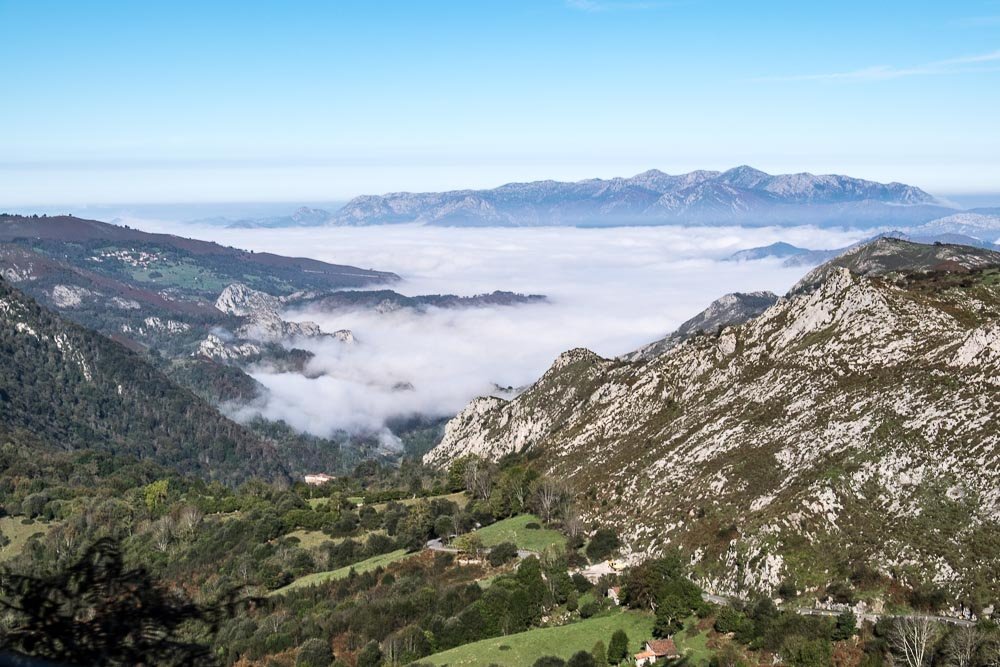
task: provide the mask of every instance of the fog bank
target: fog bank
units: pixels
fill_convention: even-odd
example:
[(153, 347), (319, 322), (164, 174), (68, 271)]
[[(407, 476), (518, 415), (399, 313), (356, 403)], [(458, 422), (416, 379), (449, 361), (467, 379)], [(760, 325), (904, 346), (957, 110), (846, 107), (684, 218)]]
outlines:
[(301, 340), (294, 343), (317, 354), (308, 369), (315, 378), (261, 370), (253, 375), (270, 390), (266, 402), (255, 410), (267, 418), (284, 419), (296, 427), (323, 436), (337, 429), (379, 431), (387, 418), (414, 414), (453, 415), (475, 396), (491, 392), (495, 385), (519, 387), (534, 381), (561, 351), (584, 346), (606, 357), (622, 354), (663, 336), (723, 294), (735, 291), (768, 290), (783, 294), (807, 269), (782, 267), (778, 261), (728, 262), (722, 260), (736, 250), (782, 241), (813, 248), (839, 247), (861, 239), (863, 232), (806, 228), (610, 228), (457, 229), (410, 226), (260, 230), (205, 229), (142, 221), (139, 226), (215, 240), (233, 246), (398, 272), (405, 280), (392, 288), (407, 295), (436, 293), (475, 294), (499, 289), (548, 295), (548, 304), (454, 310), (432, 309), (422, 313), (405, 310), (381, 314), (371, 311), (335, 312), (291, 311), (286, 318), (317, 321), (325, 331), (352, 329), (359, 343), (348, 346), (332, 340)]

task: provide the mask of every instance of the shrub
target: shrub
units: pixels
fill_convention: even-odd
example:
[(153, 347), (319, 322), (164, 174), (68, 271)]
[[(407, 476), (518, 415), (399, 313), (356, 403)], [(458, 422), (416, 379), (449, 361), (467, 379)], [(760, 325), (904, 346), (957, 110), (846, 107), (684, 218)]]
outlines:
[(601, 561), (609, 557), (621, 545), (618, 536), (613, 530), (606, 528), (601, 528), (596, 531), (586, 548), (586, 553), (588, 557), (593, 562)]
[(746, 620), (743, 615), (730, 607), (724, 607), (720, 609), (714, 624), (715, 630), (721, 634), (736, 633)]
[(787, 638), (781, 649), (781, 655), (785, 662), (793, 667), (825, 667), (832, 664), (832, 646), (828, 640), (820, 639), (807, 639), (797, 636)]
[(489, 562), (493, 567), (498, 567), (516, 558), (518, 554), (518, 549), (513, 543), (507, 542), (503, 542), (491, 548), (488, 558)]
[(855, 602), (853, 589), (847, 583), (841, 582), (835, 582), (827, 586), (826, 593), (832, 598), (834, 602), (842, 604), (852, 604)]
[(566, 667), (596, 667), (596, 663), (592, 654), (586, 651), (581, 650), (572, 655), (570, 659), (566, 662)]
[(916, 609), (926, 611), (936, 611), (945, 605), (947, 601), (947, 595), (942, 589), (932, 585), (922, 585), (911, 591), (908, 596), (911, 605)]
[(790, 580), (787, 579), (782, 581), (777, 590), (778, 596), (785, 600), (790, 600), (796, 598), (798, 595), (798, 591), (794, 583)]
[(579, 610), (581, 618), (587, 619), (595, 615), (600, 609), (599, 605), (594, 601), (590, 601), (581, 606)]
[(585, 577), (581, 573), (577, 572), (572, 575), (571, 579), (578, 593), (584, 593), (593, 588), (593, 584)]
[(383, 660), (383, 656), (378, 643), (375, 641), (370, 641), (362, 650), (359, 654), (357, 660), (357, 667), (381, 667)]
[(534, 662), (532, 667), (563, 667), (567, 664), (564, 660), (556, 656), (544, 656), (539, 658)]
[(539, 530), (541, 529), (541, 525), (539, 523), (535, 522), (528, 522), (530, 523), (525, 524), (525, 529), (532, 530)]
[(850, 611), (845, 611), (837, 617), (835, 627), (832, 634), (832, 639), (836, 641), (846, 640), (852, 637), (857, 631), (857, 619), (854, 613)]
[(304, 642), (299, 648), (295, 662), (295, 667), (329, 667), (333, 661), (334, 657), (332, 652), (326, 641), (318, 638), (313, 638)]

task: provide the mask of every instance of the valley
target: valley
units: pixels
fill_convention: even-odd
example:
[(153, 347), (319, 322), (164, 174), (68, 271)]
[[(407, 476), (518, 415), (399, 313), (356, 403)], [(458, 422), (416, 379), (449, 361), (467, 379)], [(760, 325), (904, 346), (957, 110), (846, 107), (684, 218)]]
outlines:
[[(562, 353), (541, 379), (475, 399), (454, 417), (417, 414), (391, 422), (404, 447), (390, 450), (378, 432), (307, 433), (285, 422), (239, 412), (271, 392), (265, 372), (323, 382), (322, 359), (380, 343), (369, 321), (433, 323), (503, 311), (522, 316), (559, 306), (561, 298), (491, 291), (477, 296), (404, 296), (374, 283), (362, 291), (294, 283), (267, 291), (244, 281), (204, 285), (161, 271), (174, 286), (153, 292), (151, 273), (82, 272), (94, 253), (62, 252), (59, 276), (24, 269), (60, 253), (8, 254), (2, 299), (8, 364), (0, 388), (4, 466), (0, 479), (4, 563), (15, 573), (70, 567), (100, 537), (164, 582), (180, 582), (196, 604), (215, 605), (226, 590), (237, 590), (249, 605), (222, 622), (214, 640), (215, 657), (229, 664), (264, 664), (327, 649), (343, 664), (487, 665), (629, 660), (662, 639), (693, 665), (815, 651), (870, 660), (884, 653), (895, 624), (930, 619), (956, 638), (995, 610), (1000, 576), (993, 420), (998, 354), (995, 326), (1000, 253), (984, 248), (877, 238), (807, 272), (789, 266), (784, 297), (765, 291), (728, 294), (660, 339), (610, 359), (581, 348)], [(137, 328), (106, 319), (93, 332), (82, 313), (107, 311), (126, 288), (156, 295), (124, 313)], [(770, 260), (721, 258), (712, 267), (755, 268)], [(162, 261), (129, 249), (125, 263)], [(312, 485), (302, 481), (319, 470), (328, 474)], [(8, 253), (32, 246), (12, 239)]]

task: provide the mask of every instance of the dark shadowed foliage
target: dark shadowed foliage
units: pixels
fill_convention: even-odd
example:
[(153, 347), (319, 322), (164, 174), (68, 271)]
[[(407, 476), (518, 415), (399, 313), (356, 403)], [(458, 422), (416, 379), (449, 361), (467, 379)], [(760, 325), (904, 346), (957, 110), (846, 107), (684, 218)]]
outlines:
[(77, 665), (213, 665), (217, 662), (209, 650), (211, 639), (221, 621), (233, 615), (238, 605), (232, 595), (227, 603), (214, 607), (200, 606), (165, 588), (143, 569), (126, 570), (117, 542), (102, 539), (88, 549), (79, 561), (64, 571), (45, 577), (4, 574), (0, 604), (10, 618), (0, 640), (1, 649)]

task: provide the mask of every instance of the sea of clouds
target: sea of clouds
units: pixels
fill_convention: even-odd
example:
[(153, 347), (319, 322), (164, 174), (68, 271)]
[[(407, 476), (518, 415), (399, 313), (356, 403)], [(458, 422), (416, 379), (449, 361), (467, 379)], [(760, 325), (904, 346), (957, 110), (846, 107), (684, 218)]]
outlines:
[(443, 228), (408, 225), (344, 228), (224, 229), (139, 221), (137, 227), (214, 240), (227, 245), (391, 271), (404, 279), (391, 288), (407, 295), (442, 293), (472, 295), (498, 289), (548, 295), (549, 303), (503, 307), (377, 313), (370, 310), (331, 313), (291, 310), (286, 319), (317, 321), (325, 331), (352, 329), (359, 343), (349, 346), (333, 340), (298, 340), (293, 344), (316, 353), (307, 376), (260, 369), (253, 374), (269, 391), (265, 401), (237, 415), (283, 419), (298, 429), (324, 436), (341, 429), (355, 432), (383, 432), (386, 419), (410, 415), (451, 416), (472, 399), (501, 387), (522, 387), (538, 378), (561, 351), (582, 346), (608, 357), (623, 354), (665, 335), (720, 296), (733, 291), (771, 290), (781, 295), (805, 273), (805, 268), (785, 268), (777, 261), (731, 262), (722, 260), (737, 250), (783, 241), (811, 248), (838, 248), (864, 238), (864, 232), (806, 227), (760, 228), (657, 227), (592, 229), (560, 228)]

